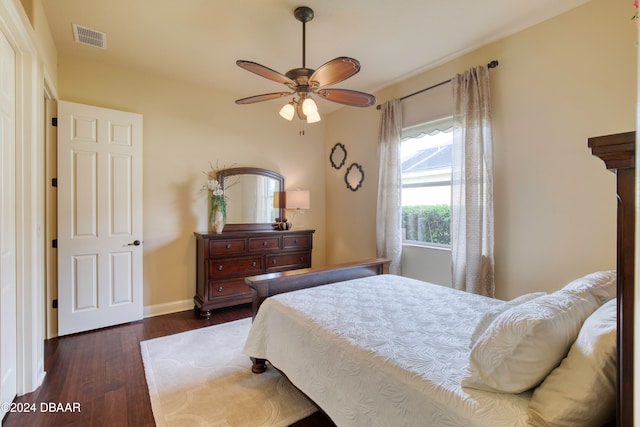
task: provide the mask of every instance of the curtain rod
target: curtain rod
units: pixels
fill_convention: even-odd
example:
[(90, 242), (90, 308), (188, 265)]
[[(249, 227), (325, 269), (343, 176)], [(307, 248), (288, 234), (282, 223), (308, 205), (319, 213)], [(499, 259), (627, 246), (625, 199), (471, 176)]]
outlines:
[[(448, 83), (453, 79), (450, 79), (436, 84), (407, 95), (400, 98), (400, 101), (404, 100), (411, 97), (422, 93), (426, 91), (430, 90)], [(499, 64), (498, 60), (494, 60), (487, 64), (488, 69), (496, 68)], [(381, 109), (381, 105), (377, 105), (376, 109), (380, 110)]]

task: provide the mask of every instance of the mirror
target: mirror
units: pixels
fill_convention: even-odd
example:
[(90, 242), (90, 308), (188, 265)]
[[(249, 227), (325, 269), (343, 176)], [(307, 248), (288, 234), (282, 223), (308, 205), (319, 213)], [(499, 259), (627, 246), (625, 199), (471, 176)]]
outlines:
[(285, 177), (279, 173), (264, 169), (249, 167), (239, 167), (237, 168), (225, 169), (218, 172), (218, 180), (221, 184), (227, 198), (227, 217), (225, 230), (232, 231), (261, 230), (271, 230), (277, 218), (285, 217), (284, 205)]

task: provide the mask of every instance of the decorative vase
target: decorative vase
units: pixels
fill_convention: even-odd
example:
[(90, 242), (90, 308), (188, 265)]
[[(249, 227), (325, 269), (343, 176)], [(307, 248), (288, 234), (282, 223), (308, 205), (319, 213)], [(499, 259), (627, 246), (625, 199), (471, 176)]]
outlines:
[(211, 223), (212, 231), (219, 234), (222, 233), (225, 224), (224, 221), (224, 215), (222, 211), (218, 209), (216, 209), (211, 216)]

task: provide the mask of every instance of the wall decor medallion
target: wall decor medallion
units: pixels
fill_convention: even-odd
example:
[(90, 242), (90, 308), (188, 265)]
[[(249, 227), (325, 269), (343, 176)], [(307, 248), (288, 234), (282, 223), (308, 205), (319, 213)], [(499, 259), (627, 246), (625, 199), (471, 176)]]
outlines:
[(353, 191), (357, 191), (361, 187), (364, 180), (364, 172), (362, 166), (356, 163), (352, 163), (347, 169), (345, 175), (345, 181), (347, 188)]
[(341, 143), (337, 142), (334, 146), (331, 151), (330, 157), (330, 161), (333, 168), (339, 169), (345, 164), (347, 156), (347, 152), (345, 146)]

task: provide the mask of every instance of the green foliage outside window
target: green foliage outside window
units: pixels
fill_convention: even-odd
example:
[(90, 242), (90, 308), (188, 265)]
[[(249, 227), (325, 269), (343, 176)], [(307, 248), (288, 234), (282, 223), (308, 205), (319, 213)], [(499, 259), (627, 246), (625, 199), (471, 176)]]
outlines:
[(415, 206), (402, 206), (402, 225), (405, 232), (404, 240), (450, 245), (450, 205), (441, 204), (428, 206), (423, 205)]

